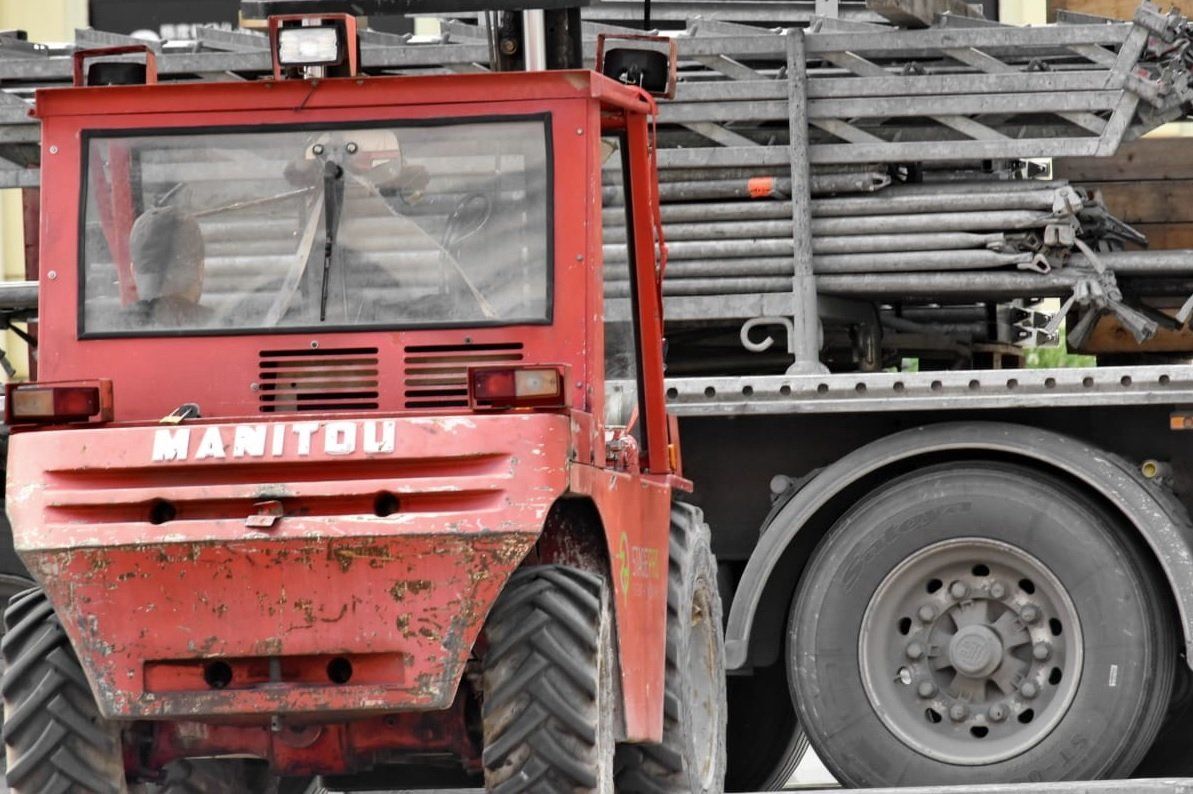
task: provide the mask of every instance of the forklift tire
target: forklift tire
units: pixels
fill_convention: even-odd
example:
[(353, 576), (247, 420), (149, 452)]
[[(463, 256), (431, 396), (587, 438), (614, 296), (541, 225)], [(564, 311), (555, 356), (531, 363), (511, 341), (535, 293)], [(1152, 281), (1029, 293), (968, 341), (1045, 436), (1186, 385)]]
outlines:
[(1130, 775), (1151, 746), (1167, 710), (1177, 661), (1171, 612), (1155, 583), (1161, 580), (1117, 518), (1086, 491), (1030, 468), (985, 461), (958, 461), (913, 471), (866, 495), (838, 520), (815, 552), (798, 587), (789, 623), (788, 663), (797, 713), (822, 761), (844, 785), (861, 786), (977, 784), (1117, 778)]
[(119, 726), (102, 719), (85, 675), (52, 606), (41, 589), (32, 588), (12, 598), (4, 614), (5, 635), (0, 645), (5, 666), (1, 688), (5, 718), (3, 733), (8, 765), (7, 784), (13, 794), (46, 794), (50, 792), (93, 792), (97, 794), (123, 794), (127, 791)]
[(486, 790), (500, 794), (543, 790), (613, 794), (614, 712), (612, 611), (603, 577), (566, 566), (550, 565), (524, 568), (514, 573), (495, 605), (486, 626), (488, 645), (483, 668), (483, 761)]
[[(3, 565), (4, 555), (0, 551), (0, 606), (7, 606), (10, 599), (33, 586), (33, 582), (25, 576), (23, 566), (20, 574), (7, 572)], [(7, 766), (6, 757), (0, 753), (0, 791), (7, 791), (5, 773)], [(2, 680), (4, 666), (2, 657), (0, 657), (0, 680)], [(4, 633), (4, 624), (0, 621), (0, 640)], [(10, 533), (7, 537), (7, 544), (11, 549), (11, 536)], [(4, 537), (0, 535), (0, 548), (2, 550)], [(0, 715), (0, 727), (3, 727), (2, 715)]]
[(626, 744), (617, 748), (617, 792), (627, 794), (709, 794), (723, 791), (726, 767), (726, 730), (727, 708), (721, 600), (717, 586), (717, 568), (710, 544), (710, 532), (699, 509), (681, 502), (672, 506), (669, 560), (663, 742), (656, 744)]

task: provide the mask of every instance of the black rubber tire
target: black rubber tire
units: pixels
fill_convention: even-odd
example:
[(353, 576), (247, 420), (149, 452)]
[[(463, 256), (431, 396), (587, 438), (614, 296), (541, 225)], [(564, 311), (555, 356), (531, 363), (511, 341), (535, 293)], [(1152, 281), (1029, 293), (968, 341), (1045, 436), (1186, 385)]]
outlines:
[(782, 660), (767, 667), (757, 669), (750, 675), (732, 676), (727, 679), (729, 719), (726, 790), (733, 792), (777, 791), (785, 788), (807, 751), (809, 743), (806, 733), (800, 725), (790, 698), (776, 697), (776, 693), (788, 692), (786, 661)]
[(522, 569), (514, 573), (493, 609), (486, 625), (487, 648), (482, 675), (485, 788), (497, 794), (546, 791), (605, 794), (613, 793), (614, 709), (612, 616), (605, 581), (601, 576), (564, 566), (550, 565)]
[(58, 792), (94, 792), (98, 794), (125, 794), (126, 788), (119, 727), (101, 717), (84, 674), (65, 633), (47, 598), (38, 587), (14, 596), (3, 615), (6, 632), (0, 646), (5, 665), (1, 690), (5, 715), (3, 734), (7, 757), (9, 790), (17, 794), (52, 794)]
[[(1114, 778), (1130, 775), (1150, 746), (1167, 710), (1177, 656), (1167, 608), (1154, 583), (1160, 579), (1128, 539), (1120, 522), (1083, 492), (1039, 471), (998, 463), (964, 461), (917, 470), (873, 491), (839, 520), (819, 546), (798, 588), (789, 622), (788, 661), (797, 713), (821, 759), (842, 783), (855, 786), (929, 785)], [(1080, 682), (1070, 706), (1050, 733), (1020, 754), (998, 762), (966, 766), (939, 761), (910, 749), (882, 724), (860, 683), (859, 634), (869, 600), (888, 573), (906, 558), (932, 543), (959, 537), (991, 538), (1026, 550), (1050, 569), (1074, 601), (1084, 638), (1084, 660)], [(1116, 663), (1118, 676), (1105, 674)]]
[(1177, 662), (1177, 687), (1183, 690), (1179, 698), (1175, 693), (1165, 721), (1151, 747), (1131, 776), (1143, 778), (1193, 777), (1193, 758), (1189, 751), (1189, 737), (1190, 727), (1193, 723), (1193, 699), (1188, 691), (1191, 675), (1186, 663)]
[[(33, 582), (23, 574), (16, 574), (5, 572), (3, 565), (3, 555), (0, 555), (0, 605), (6, 607), (10, 599), (34, 586)], [(0, 791), (7, 791), (6, 775), (7, 759), (5, 754), (0, 754)], [(2, 680), (4, 667), (3, 658), (0, 656), (0, 680)], [(0, 621), (0, 639), (2, 639), (5, 627), (2, 621)], [(8, 544), (11, 548), (11, 534), (7, 538)], [(2, 716), (0, 713), (0, 727), (3, 723)]]
[[(672, 506), (670, 533), (663, 741), (657, 745), (628, 744), (618, 747), (616, 788), (619, 794), (718, 794), (723, 790), (727, 759), (726, 746), (727, 701), (726, 697), (722, 608), (717, 585), (717, 566), (710, 544), (710, 533), (699, 508), (678, 502)], [(704, 642), (712, 641), (711, 683), (694, 682), (687, 664), (693, 643), (693, 617), (701, 612), (712, 634)], [(695, 729), (698, 721), (711, 721), (713, 752), (703, 747)], [(707, 705), (701, 713), (695, 709), (701, 700)]]

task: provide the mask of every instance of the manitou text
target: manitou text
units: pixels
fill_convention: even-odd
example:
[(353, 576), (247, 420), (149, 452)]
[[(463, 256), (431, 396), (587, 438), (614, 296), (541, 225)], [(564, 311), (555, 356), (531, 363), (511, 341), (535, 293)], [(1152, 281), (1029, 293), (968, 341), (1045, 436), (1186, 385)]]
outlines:
[(347, 421), (243, 424), (227, 426), (208, 426), (204, 428), (162, 428), (155, 431), (152, 449), (152, 462), (167, 462), (193, 460), (258, 458), (292, 456), (308, 456), (314, 451), (337, 456), (357, 454), (369, 455), (390, 454), (395, 450), (396, 423), (392, 419), (357, 422)]

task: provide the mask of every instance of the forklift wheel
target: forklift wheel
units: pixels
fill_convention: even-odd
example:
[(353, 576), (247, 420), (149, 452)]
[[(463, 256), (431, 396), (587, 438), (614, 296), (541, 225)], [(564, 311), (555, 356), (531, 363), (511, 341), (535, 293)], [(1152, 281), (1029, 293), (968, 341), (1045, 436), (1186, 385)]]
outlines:
[(510, 794), (525, 791), (552, 790), (606, 794), (613, 793), (614, 710), (612, 621), (608, 594), (602, 577), (566, 566), (529, 567), (515, 572), (493, 609), (485, 630), (489, 647), (484, 661), (483, 684), (484, 769), (486, 790)]
[[(5, 607), (11, 598), (33, 586), (33, 582), (23, 575), (5, 573), (3, 548), (5, 544), (0, 538), (0, 607)], [(0, 791), (7, 791), (5, 773), (7, 767), (5, 755), (0, 754)], [(2, 676), (4, 667), (2, 658), (0, 658), (0, 679)], [(3, 638), (4, 626), (0, 621), (0, 638)], [(7, 546), (11, 547), (11, 536), (9, 534)], [(0, 510), (2, 510), (2, 503), (0, 503)]]
[(45, 594), (37, 587), (13, 597), (4, 614), (5, 635), (0, 646), (5, 666), (1, 688), (5, 718), (3, 733), (8, 765), (7, 782), (12, 794), (41, 794), (52, 791), (93, 792), (100, 794), (125, 794), (126, 788), (119, 728), (101, 718), (87, 681), (67, 637)]
[(717, 568), (710, 544), (710, 534), (699, 509), (679, 502), (672, 507), (670, 540), (664, 724), (663, 742), (656, 745), (622, 745), (617, 752), (617, 792), (661, 794), (703, 794), (722, 791), (726, 767), (726, 719), (727, 711), (721, 604), (717, 584)]

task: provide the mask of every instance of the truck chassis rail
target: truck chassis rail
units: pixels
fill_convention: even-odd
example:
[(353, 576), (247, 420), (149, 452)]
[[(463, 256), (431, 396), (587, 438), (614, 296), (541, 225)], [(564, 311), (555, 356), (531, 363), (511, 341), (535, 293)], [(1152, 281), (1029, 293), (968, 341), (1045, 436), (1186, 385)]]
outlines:
[(728, 415), (1018, 408), (1035, 408), (1193, 404), (1193, 366), (1175, 364), (1150, 366), (902, 372), (759, 376), (668, 378), (667, 397), (671, 411), (681, 416), (723, 416)]

